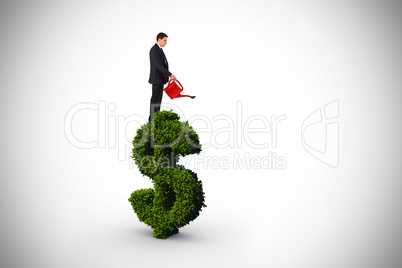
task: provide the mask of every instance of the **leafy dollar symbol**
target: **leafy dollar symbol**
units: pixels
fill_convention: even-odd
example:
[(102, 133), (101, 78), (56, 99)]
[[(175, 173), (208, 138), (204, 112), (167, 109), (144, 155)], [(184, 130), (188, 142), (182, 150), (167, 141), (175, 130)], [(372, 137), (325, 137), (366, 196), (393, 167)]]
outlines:
[(133, 192), (129, 200), (140, 221), (150, 226), (153, 230), (153, 236), (164, 239), (178, 232), (178, 229), (196, 218), (203, 207), (207, 207), (204, 203), (204, 194), (201, 181), (197, 179), (197, 174), (177, 164), (179, 157), (202, 152), (198, 135), (187, 122), (180, 122), (177, 114), (171, 111), (158, 111), (155, 115), (152, 121), (141, 126), (133, 140), (133, 144), (132, 157), (142, 174), (149, 177), (153, 182), (155, 188), (141, 189)]

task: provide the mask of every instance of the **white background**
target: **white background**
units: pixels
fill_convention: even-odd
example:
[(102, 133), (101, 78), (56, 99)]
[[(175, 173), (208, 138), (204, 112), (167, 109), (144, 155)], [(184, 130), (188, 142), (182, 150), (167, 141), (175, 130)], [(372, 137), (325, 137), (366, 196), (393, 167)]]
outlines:
[[(401, 6), (384, 1), (258, 1), (241, 1), (4, 1), (0, 2), (0, 42), (1, 204), (1, 267), (121, 267), (126, 266), (173, 267), (400, 267), (402, 260), (400, 176), (401, 142), (401, 94)], [(197, 219), (166, 240), (155, 239), (150, 228), (139, 221), (127, 200), (133, 190), (152, 187), (150, 180), (142, 176), (135, 166), (130, 168), (130, 142), (139, 126), (148, 116), (151, 87), (149, 83), (149, 51), (161, 30), (169, 36), (165, 51), (172, 72), (184, 86), (184, 93), (196, 95), (196, 99), (170, 99), (164, 95), (162, 104), (179, 106), (187, 119), (201, 115), (210, 120), (213, 130), (201, 132), (202, 125), (194, 123), (203, 144), (224, 142), (231, 132), (214, 137), (212, 132), (225, 125), (215, 117), (223, 114), (233, 119), (236, 127), (244, 127), (235, 119), (240, 101), (244, 120), (256, 115), (267, 117), (286, 115), (277, 130), (277, 148), (257, 149), (236, 141), (232, 147), (209, 146), (203, 150), (203, 157), (263, 156), (272, 151), (286, 159), (286, 169), (276, 169), (191, 167), (203, 183), (207, 206)], [(304, 148), (301, 141), (301, 125), (308, 115), (334, 101), (339, 101), (339, 166), (334, 168), (312, 157)], [(117, 126), (107, 123), (107, 132), (98, 129), (98, 110), (87, 110), (76, 115), (69, 128), (80, 141), (98, 141), (96, 148), (84, 149), (73, 145), (66, 135), (65, 119), (71, 109), (82, 103), (111, 105), (105, 116), (111, 120), (124, 120)], [(255, 143), (270, 141), (269, 133), (253, 136)], [(103, 135), (109, 139), (104, 145), (98, 138)], [(315, 146), (326, 140), (310, 140)], [(325, 130), (316, 139), (325, 137)], [(139, 123), (128, 120), (135, 117)]]

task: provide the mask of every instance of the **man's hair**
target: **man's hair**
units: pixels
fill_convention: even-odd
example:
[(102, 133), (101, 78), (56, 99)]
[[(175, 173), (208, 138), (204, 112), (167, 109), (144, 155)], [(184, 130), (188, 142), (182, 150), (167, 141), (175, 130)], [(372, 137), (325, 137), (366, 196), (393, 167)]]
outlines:
[(160, 39), (164, 39), (162, 38), (168, 37), (165, 33), (161, 32), (157, 35), (156, 40), (158, 41)]

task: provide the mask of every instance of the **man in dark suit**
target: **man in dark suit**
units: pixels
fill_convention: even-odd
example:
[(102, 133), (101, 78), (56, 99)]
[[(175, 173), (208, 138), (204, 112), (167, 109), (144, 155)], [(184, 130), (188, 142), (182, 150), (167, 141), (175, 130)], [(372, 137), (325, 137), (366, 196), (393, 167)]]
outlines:
[(157, 41), (150, 51), (150, 70), (149, 83), (152, 84), (152, 96), (150, 102), (150, 112), (149, 121), (153, 119), (153, 114), (160, 110), (160, 107), (162, 99), (164, 86), (169, 80), (169, 78), (176, 81), (176, 77), (169, 71), (167, 59), (164, 53), (162, 48), (167, 44), (167, 35), (161, 32), (157, 35), (156, 39)]

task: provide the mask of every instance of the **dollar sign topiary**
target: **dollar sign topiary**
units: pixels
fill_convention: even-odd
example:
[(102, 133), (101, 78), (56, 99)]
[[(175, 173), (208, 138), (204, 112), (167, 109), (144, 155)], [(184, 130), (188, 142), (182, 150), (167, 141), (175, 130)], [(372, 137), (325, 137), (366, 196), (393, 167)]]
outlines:
[(150, 226), (153, 230), (153, 236), (159, 238), (166, 238), (173, 234), (178, 233), (178, 228), (186, 225), (197, 217), (203, 207), (207, 207), (204, 203), (204, 194), (201, 181), (197, 177), (196, 173), (184, 168), (184, 166), (178, 165), (179, 156), (183, 156), (201, 153), (201, 147), (198, 135), (188, 123), (179, 121), (180, 117), (175, 113), (171, 111), (160, 111), (154, 114), (154, 119), (150, 122), (143, 125), (138, 129), (133, 141), (132, 157), (142, 174), (149, 177), (153, 182), (154, 188), (142, 189), (132, 192), (131, 197), (128, 199), (139, 220)]

